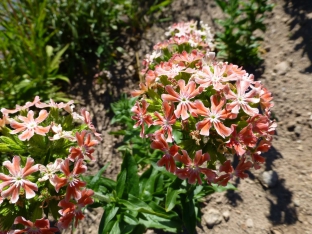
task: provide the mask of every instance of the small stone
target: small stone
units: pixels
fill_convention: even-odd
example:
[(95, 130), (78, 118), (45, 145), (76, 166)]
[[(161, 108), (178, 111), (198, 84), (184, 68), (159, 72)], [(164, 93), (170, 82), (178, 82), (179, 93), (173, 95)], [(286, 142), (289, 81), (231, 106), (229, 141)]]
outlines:
[(279, 75), (285, 75), (288, 71), (290, 67), (290, 65), (288, 61), (283, 61), (281, 62), (276, 65), (275, 66), (273, 70)]
[(252, 228), (254, 225), (253, 220), (250, 218), (249, 217), (246, 221), (246, 225), (248, 228)]
[(222, 218), (221, 214), (218, 210), (211, 208), (213, 209), (209, 209), (203, 216), (203, 217), (206, 222), (208, 227), (211, 228), (216, 225), (221, 223), (222, 222)]
[(278, 175), (275, 171), (269, 170), (271, 171), (264, 171), (260, 177), (259, 179), (261, 183), (262, 183), (264, 187), (269, 188), (267, 187), (271, 188), (276, 186), (278, 181)]
[(129, 65), (128, 68), (130, 71), (134, 70), (134, 69), (133, 65)]
[(304, 146), (300, 145), (296, 148), (300, 151), (303, 151), (303, 147)]
[(222, 215), (225, 221), (227, 222), (229, 220), (230, 216), (230, 212), (227, 210), (223, 212)]
[(271, 230), (271, 234), (282, 234), (280, 231), (276, 230)]
[(293, 200), (295, 201), (293, 201), (295, 206), (298, 207), (300, 206), (300, 200), (296, 199)]
[(299, 125), (296, 125), (294, 131), (297, 137), (299, 137), (301, 133), (302, 129), (303, 128)]

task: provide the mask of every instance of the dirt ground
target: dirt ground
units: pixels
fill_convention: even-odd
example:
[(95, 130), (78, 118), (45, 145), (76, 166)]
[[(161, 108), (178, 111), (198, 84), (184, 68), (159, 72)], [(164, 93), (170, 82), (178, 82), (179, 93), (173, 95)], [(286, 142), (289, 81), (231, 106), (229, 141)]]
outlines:
[[(266, 20), (267, 28), (262, 45), (264, 62), (263, 72), (259, 73), (257, 78), (273, 93), (275, 106), (273, 111), (278, 121), (277, 133), (274, 137), (273, 146), (269, 152), (265, 154), (266, 164), (259, 170), (250, 172), (248, 179), (231, 181), (237, 186), (238, 190), (215, 194), (206, 198), (202, 211), (204, 215), (202, 221), (197, 230), (199, 234), (203, 233), (238, 234), (244, 233), (261, 234), (269, 233), (276, 234), (312, 234), (312, 73), (312, 0), (270, 0), (276, 5)], [(146, 53), (150, 53), (153, 45), (164, 39), (164, 33), (167, 27), (175, 22), (187, 21), (193, 19), (210, 24), (213, 33), (218, 29), (213, 20), (223, 16), (214, 0), (175, 0), (172, 6), (164, 11), (162, 17), (172, 16), (172, 21), (156, 24), (145, 32), (139, 44), (135, 45), (127, 35), (122, 35), (126, 51), (122, 58), (112, 70), (112, 76), (101, 85), (95, 84), (90, 80), (74, 84), (70, 91), (92, 114), (94, 123), (104, 137), (103, 143), (98, 149), (98, 162), (88, 166), (93, 172), (110, 161), (107, 175), (114, 178), (119, 171), (121, 160), (114, 143), (120, 141), (107, 133), (115, 127), (110, 125), (111, 114), (110, 109), (110, 103), (117, 100), (122, 93), (128, 93), (132, 89), (138, 87), (137, 64), (137, 56), (141, 62)], [(98, 223), (103, 212), (99, 209), (86, 211), (86, 220), (80, 224), (77, 233), (97, 233)], [(213, 226), (208, 227), (206, 221), (207, 216), (214, 214), (216, 221)]]

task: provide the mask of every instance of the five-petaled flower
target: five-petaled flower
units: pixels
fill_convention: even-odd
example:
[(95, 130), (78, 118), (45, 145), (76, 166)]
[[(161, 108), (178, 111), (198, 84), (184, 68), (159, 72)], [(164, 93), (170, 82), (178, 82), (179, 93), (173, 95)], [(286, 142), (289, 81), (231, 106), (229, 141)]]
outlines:
[(208, 153), (206, 153), (202, 154), (202, 150), (197, 151), (193, 160), (188, 155), (187, 151), (183, 150), (182, 151), (182, 155), (178, 153), (178, 154), (175, 155), (174, 159), (184, 164), (184, 168), (177, 168), (176, 171), (176, 175), (181, 179), (188, 179), (188, 183), (192, 184), (196, 184), (196, 180), (200, 185), (202, 184), (202, 180), (200, 175), (201, 173), (205, 175), (206, 175), (207, 182), (211, 183), (212, 181), (213, 183), (216, 177), (216, 173), (210, 169), (203, 167), (201, 167), (204, 163), (210, 160), (210, 157)]
[(178, 83), (180, 89), (179, 93), (176, 92), (171, 85), (167, 85), (165, 88), (168, 93), (169, 94), (162, 94), (161, 97), (164, 101), (175, 102), (179, 102), (175, 111), (174, 112), (178, 119), (181, 115), (182, 120), (186, 120), (189, 116), (188, 112), (193, 113), (196, 108), (194, 104), (191, 100), (203, 91), (203, 87), (196, 88), (196, 83), (192, 81), (191, 81), (186, 85), (185, 86), (185, 81), (181, 79)]
[[(0, 172), (0, 179), (1, 181), (0, 186), (1, 196), (4, 198), (11, 196), (10, 202), (15, 203), (18, 201), (21, 188), (25, 189), (24, 190), (26, 195), (26, 199), (31, 199), (37, 194), (33, 191), (38, 191), (38, 188), (36, 184), (28, 180), (26, 177), (39, 170), (38, 168), (38, 164), (34, 165), (34, 160), (28, 157), (24, 168), (21, 168), (20, 163), (20, 156), (14, 156), (12, 162), (8, 161), (3, 162), (3, 166), (5, 166), (9, 171), (10, 175), (6, 175)], [(4, 190), (8, 186), (8, 188)]]
[(75, 162), (74, 167), (72, 172), (70, 171), (69, 164), (69, 159), (65, 159), (61, 164), (59, 170), (63, 172), (65, 177), (54, 176), (53, 181), (54, 185), (55, 183), (55, 188), (56, 192), (59, 192), (60, 188), (67, 185), (65, 200), (68, 201), (72, 198), (76, 199), (74, 200), (79, 200), (81, 197), (81, 192), (80, 188), (85, 186), (86, 182), (80, 180), (79, 175), (85, 172), (86, 172), (87, 168), (84, 164), (83, 166), (83, 160), (79, 159)]
[(21, 224), (25, 226), (25, 229), (20, 230), (18, 229), (10, 232), (10, 234), (23, 234), (21, 233), (28, 234), (53, 234), (59, 231), (59, 229), (55, 227), (50, 227), (50, 223), (48, 219), (43, 218), (39, 219), (37, 219), (34, 223), (29, 220), (27, 220), (23, 217), (21, 216), (15, 217), (14, 224)]
[(196, 114), (206, 117), (201, 121), (199, 121), (196, 125), (196, 129), (200, 130), (200, 134), (205, 136), (209, 136), (210, 132), (210, 128), (213, 126), (219, 135), (223, 137), (223, 138), (228, 136), (232, 133), (232, 129), (230, 127), (226, 127), (222, 121), (220, 120), (224, 120), (228, 118), (231, 119), (235, 118), (236, 116), (229, 112), (225, 109), (222, 109), (225, 103), (225, 99), (223, 98), (222, 97), (220, 101), (218, 101), (218, 96), (214, 95), (210, 97), (211, 103), (211, 108), (206, 108), (202, 102), (202, 101), (197, 100), (195, 103), (196, 109), (197, 107)]
[(165, 139), (163, 135), (156, 135), (156, 139), (151, 143), (151, 148), (156, 149), (158, 149), (164, 152), (165, 153), (163, 156), (157, 163), (158, 166), (163, 166), (165, 165), (167, 171), (174, 173), (176, 169), (176, 164), (174, 158), (174, 157), (178, 152), (179, 147), (176, 144), (172, 145), (169, 149), (169, 146)]
[(98, 145), (98, 141), (96, 140), (91, 140), (91, 134), (84, 130), (84, 131), (80, 132), (82, 133), (76, 132), (76, 137), (78, 145), (78, 147), (71, 147), (70, 150), (70, 154), (68, 157), (71, 161), (75, 161), (77, 159), (84, 159), (85, 157), (86, 156), (90, 158), (91, 160), (95, 160), (95, 159), (92, 154), (95, 150), (95, 149), (91, 147)]
[(147, 115), (147, 107), (150, 105), (144, 100), (142, 100), (142, 107), (141, 107), (139, 102), (136, 102), (135, 106), (132, 107), (131, 111), (135, 113), (135, 114), (136, 115), (132, 116), (132, 119), (137, 121), (135, 125), (134, 124), (134, 128), (141, 126), (141, 128), (140, 137), (144, 137), (144, 124), (145, 122), (148, 126), (149, 128), (153, 123), (153, 121), (151, 115)]
[(67, 201), (64, 199), (59, 202), (58, 206), (62, 208), (59, 212), (62, 216), (59, 220), (57, 224), (57, 225), (60, 230), (67, 229), (71, 223), (75, 218), (75, 221), (74, 226), (77, 227), (78, 223), (78, 221), (83, 219), (84, 217), (82, 210), (84, 207), (93, 203), (93, 201), (92, 197), (94, 193), (93, 190), (89, 189), (83, 189), (81, 193), (81, 198), (76, 202), (75, 203)]
[(30, 110), (27, 115), (27, 117), (19, 115), (18, 119), (24, 122), (21, 123), (14, 120), (10, 123), (11, 127), (15, 129), (9, 133), (14, 134), (21, 132), (23, 132), (19, 135), (19, 139), (22, 141), (28, 140), (32, 137), (33, 137), (34, 133), (44, 136), (45, 136), (48, 131), (49, 133), (50, 126), (43, 127), (38, 125), (39, 124), (45, 120), (48, 116), (48, 112), (46, 110), (42, 110), (39, 112), (39, 116), (35, 119), (34, 118), (34, 111)]
[(163, 108), (164, 116), (162, 116), (157, 112), (154, 113), (158, 120), (155, 120), (153, 124), (154, 125), (160, 125), (161, 127), (162, 128), (154, 133), (157, 134), (162, 134), (167, 135), (167, 137), (166, 141), (169, 142), (173, 142), (173, 139), (172, 126), (176, 121), (176, 117), (174, 113), (174, 108), (175, 108), (173, 104), (169, 105), (169, 103), (165, 101), (163, 103)]
[(247, 81), (241, 80), (237, 80), (236, 84), (237, 90), (237, 94), (232, 91), (227, 84), (224, 89), (225, 95), (225, 96), (228, 100), (232, 100), (232, 102), (227, 104), (226, 107), (227, 109), (231, 110), (232, 113), (236, 113), (238, 114), (240, 109), (242, 108), (245, 113), (251, 116), (253, 116), (259, 113), (259, 110), (250, 106), (249, 103), (258, 103), (260, 102), (260, 98), (255, 97), (257, 94), (257, 90), (253, 89), (248, 92), (247, 91), (250, 87), (250, 83)]

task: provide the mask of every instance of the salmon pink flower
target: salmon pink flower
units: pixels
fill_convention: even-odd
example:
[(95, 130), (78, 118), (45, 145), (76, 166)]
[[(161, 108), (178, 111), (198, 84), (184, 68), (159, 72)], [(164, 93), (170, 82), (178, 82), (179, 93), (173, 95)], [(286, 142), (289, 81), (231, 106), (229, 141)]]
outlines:
[(40, 165), (39, 164), (39, 169), (41, 173), (42, 175), (43, 173), (43, 177), (38, 179), (39, 182), (41, 182), (45, 181), (49, 179), (50, 183), (54, 186), (55, 186), (55, 184), (53, 180), (56, 173), (60, 171), (60, 165), (63, 161), (63, 160), (59, 158), (57, 159), (56, 159), (54, 163), (51, 162), (46, 165), (48, 166)]
[(254, 89), (253, 89), (248, 92), (247, 91), (250, 87), (250, 83), (246, 81), (238, 80), (237, 80), (236, 84), (237, 90), (237, 94), (232, 91), (227, 84), (224, 89), (225, 95), (225, 96), (228, 100), (232, 100), (232, 102), (227, 104), (226, 107), (227, 109), (231, 110), (232, 113), (236, 113), (238, 114), (240, 109), (242, 108), (244, 112), (250, 116), (253, 116), (259, 113), (259, 111), (257, 108), (253, 108), (248, 104), (251, 103), (259, 103), (260, 99), (259, 98), (255, 98), (256, 93), (258, 92)]
[(157, 135), (155, 140), (151, 143), (151, 148), (154, 149), (158, 149), (164, 152), (165, 153), (161, 159), (157, 162), (157, 165), (160, 167), (165, 165), (167, 171), (174, 173), (176, 169), (176, 164), (174, 158), (174, 157), (178, 152), (179, 147), (176, 145), (175, 144), (173, 145), (169, 148), (169, 146), (167, 142), (165, 140), (163, 135)]
[[(10, 175), (6, 175), (0, 172), (0, 179), (1, 181), (0, 186), (1, 196), (4, 198), (11, 196), (11, 203), (15, 203), (18, 201), (21, 188), (25, 189), (24, 190), (26, 195), (26, 199), (31, 199), (36, 195), (34, 191), (38, 191), (38, 188), (36, 184), (26, 179), (26, 177), (39, 170), (38, 168), (39, 166), (38, 164), (33, 166), (34, 162), (33, 158), (27, 158), (27, 160), (24, 168), (21, 168), (20, 163), (20, 156), (14, 156), (12, 162), (8, 161), (3, 162), (3, 166), (5, 166), (9, 171)], [(10, 186), (5, 190), (3, 190), (6, 186)]]
[(199, 94), (203, 91), (203, 88), (197, 88), (196, 90), (196, 86), (195, 82), (191, 81), (186, 85), (184, 80), (179, 80), (178, 83), (180, 90), (180, 94), (179, 94), (175, 91), (174, 90), (172, 86), (168, 85), (165, 88), (168, 93), (169, 94), (162, 94), (161, 97), (164, 101), (180, 102), (179, 103), (174, 113), (178, 119), (181, 115), (182, 120), (186, 120), (189, 116), (188, 111), (192, 113), (196, 107), (195, 106), (193, 102), (190, 100)]
[(101, 134), (97, 132), (96, 131), (95, 127), (91, 121), (91, 117), (89, 112), (84, 108), (82, 108), (81, 111), (81, 113), (84, 119), (85, 124), (87, 124), (89, 128), (93, 133), (96, 138), (100, 141), (102, 141)]
[(257, 138), (254, 134), (252, 130), (252, 125), (250, 124), (245, 127), (238, 133), (237, 132), (237, 125), (232, 124), (231, 129), (232, 127), (232, 132), (231, 137), (227, 143), (226, 146), (234, 149), (236, 154), (240, 156), (241, 156), (246, 153), (247, 147), (255, 147), (255, 146), (257, 143)]
[(69, 163), (69, 159), (65, 159), (61, 164), (59, 170), (63, 172), (65, 177), (58, 177), (57, 175), (53, 177), (53, 182), (55, 185), (55, 189), (58, 193), (60, 188), (67, 185), (65, 200), (68, 201), (73, 197), (74, 199), (79, 200), (81, 197), (81, 192), (80, 188), (85, 186), (87, 184), (79, 179), (80, 174), (86, 172), (87, 168), (84, 164), (83, 166), (83, 160), (79, 159), (75, 162), (74, 167), (72, 172), (70, 172)]
[(253, 165), (252, 162), (248, 161), (245, 162), (246, 158), (247, 157), (243, 156), (240, 159), (240, 160), (238, 164), (235, 169), (234, 174), (236, 176), (242, 179), (247, 178), (248, 176), (248, 175), (245, 171), (249, 170)]
[(89, 189), (83, 189), (81, 193), (81, 198), (75, 203), (70, 202), (65, 200), (61, 200), (58, 205), (58, 206), (62, 208), (59, 212), (62, 216), (59, 220), (57, 224), (60, 230), (67, 229), (72, 221), (75, 219), (75, 223), (74, 226), (77, 227), (78, 223), (78, 221), (83, 219), (84, 217), (82, 210), (84, 207), (93, 203), (92, 195), (94, 194), (93, 190)]
[(28, 110), (30, 106), (31, 107), (33, 106), (37, 103), (41, 101), (40, 100), (39, 96), (37, 96), (35, 97), (33, 102), (25, 102), (27, 103), (23, 106), (16, 105), (16, 108), (12, 110), (4, 109), (6, 108), (1, 108), (1, 113), (2, 111), (3, 115), (13, 114), (19, 111), (24, 110)]
[(224, 120), (228, 118), (235, 118), (236, 116), (231, 114), (226, 110), (221, 108), (223, 107), (225, 103), (225, 99), (223, 97), (218, 103), (218, 99), (216, 95), (212, 95), (210, 99), (211, 99), (211, 108), (206, 108), (202, 102), (198, 100), (195, 103), (196, 109), (197, 107), (196, 114), (206, 117), (204, 119), (196, 124), (196, 128), (199, 130), (201, 135), (209, 136), (210, 132), (209, 131), (212, 126), (213, 125), (218, 134), (224, 138), (228, 136), (232, 133), (232, 129), (224, 125), (221, 120)]
[(96, 140), (91, 140), (91, 134), (84, 130), (79, 135), (79, 132), (76, 132), (76, 137), (78, 145), (78, 147), (71, 147), (70, 150), (70, 155), (67, 157), (72, 161), (74, 161), (76, 159), (84, 159), (85, 157), (86, 156), (90, 158), (91, 160), (95, 160), (95, 159), (92, 154), (95, 150), (95, 149), (91, 147), (98, 145), (98, 141)]
[(213, 182), (216, 177), (216, 173), (211, 170), (207, 168), (201, 167), (203, 163), (204, 163), (210, 160), (210, 157), (208, 153), (202, 154), (202, 150), (197, 151), (195, 154), (194, 160), (191, 159), (188, 154), (186, 150), (182, 150), (182, 155), (178, 154), (174, 157), (174, 159), (184, 164), (184, 168), (177, 168), (176, 171), (176, 175), (181, 179), (188, 179), (188, 183), (192, 184), (196, 184), (196, 180), (201, 186), (202, 182), (200, 175), (201, 173), (205, 175), (206, 175), (207, 179), (209, 183)]
[(169, 103), (165, 101), (163, 103), (164, 117), (162, 116), (157, 112), (154, 113), (154, 115), (159, 119), (154, 121), (153, 125), (161, 125), (161, 129), (154, 133), (156, 134), (160, 133), (167, 134), (167, 138), (166, 140), (167, 142), (171, 142), (173, 141), (172, 130), (172, 126), (176, 121), (176, 117), (174, 114), (174, 106), (173, 104), (169, 105)]
[(178, 75), (179, 75), (179, 73), (183, 71), (185, 68), (184, 64), (180, 63), (179, 64), (175, 64), (170, 62), (163, 62), (161, 63), (155, 67), (155, 72), (158, 77), (163, 75), (168, 77), (169, 78), (173, 78)]
[(226, 64), (217, 64), (213, 65), (213, 72), (211, 71), (211, 67), (209, 66), (205, 66), (199, 71), (193, 75), (193, 79), (194, 78), (196, 83), (201, 85), (199, 86), (204, 88), (208, 87), (212, 85), (214, 89), (218, 91), (224, 88), (225, 87), (224, 82), (229, 81), (236, 80), (236, 77), (232, 75), (226, 76), (225, 77), (226, 73), (225, 72), (227, 67)]
[(146, 113), (147, 111), (147, 107), (150, 105), (144, 100), (142, 100), (142, 108), (139, 103), (140, 102), (136, 102), (135, 106), (132, 107), (131, 111), (135, 113), (134, 117), (133, 115), (132, 118), (132, 119), (137, 121), (135, 125), (134, 124), (134, 128), (137, 128), (138, 126), (142, 126), (141, 127), (140, 137), (144, 137), (144, 124), (145, 122), (148, 126), (149, 128), (153, 123), (153, 121), (151, 115), (147, 115)]
[(34, 134), (35, 133), (40, 135), (45, 136), (48, 131), (49, 133), (50, 126), (43, 127), (38, 125), (39, 124), (45, 120), (48, 116), (48, 112), (45, 110), (41, 110), (38, 116), (35, 120), (34, 118), (34, 111), (30, 110), (27, 115), (27, 117), (23, 116), (19, 116), (18, 119), (24, 122), (22, 123), (13, 120), (10, 124), (12, 128), (16, 129), (10, 132), (11, 134), (15, 134), (21, 132), (23, 132), (19, 135), (19, 139), (22, 141), (29, 140)]
[(50, 223), (48, 219), (43, 218), (39, 219), (37, 219), (34, 223), (28, 220), (21, 216), (15, 217), (14, 224), (21, 224), (25, 226), (25, 229), (21, 230), (15, 230), (9, 233), (16, 234), (53, 234), (60, 231), (59, 230), (59, 229), (55, 227), (50, 227)]
[(186, 53), (188, 52), (184, 51), (180, 54), (174, 54), (170, 60), (171, 61), (174, 63), (178, 63), (183, 62), (187, 64), (194, 63), (192, 62), (197, 61), (203, 58), (204, 56), (204, 54), (197, 50), (194, 50), (190, 53)]

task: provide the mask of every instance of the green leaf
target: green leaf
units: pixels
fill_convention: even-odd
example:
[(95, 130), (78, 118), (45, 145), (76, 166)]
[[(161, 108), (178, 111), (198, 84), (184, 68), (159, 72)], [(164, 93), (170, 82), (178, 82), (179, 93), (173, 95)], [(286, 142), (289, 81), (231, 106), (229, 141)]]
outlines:
[(117, 183), (116, 188), (117, 196), (118, 198), (122, 198), (123, 195), (126, 188), (125, 187), (127, 175), (127, 170), (122, 170), (119, 174), (117, 178)]
[(60, 62), (61, 57), (65, 51), (66, 51), (69, 46), (69, 44), (67, 44), (64, 48), (57, 52), (56, 54), (49, 65), (49, 72), (51, 72), (57, 69), (58, 69)]
[(179, 194), (179, 191), (171, 188), (169, 187), (167, 190), (165, 206), (165, 209), (167, 212), (172, 210), (175, 207), (177, 198)]
[(107, 168), (109, 165), (109, 163), (107, 164), (98, 171), (96, 175), (93, 176), (92, 180), (88, 183), (88, 187), (94, 190), (95, 189), (97, 184), (99, 183), (100, 179), (101, 178), (103, 173)]
[(222, 192), (228, 190), (237, 190), (237, 189), (233, 184), (229, 183), (225, 186), (221, 186), (217, 184), (212, 184), (213, 189), (217, 192)]
[(139, 178), (138, 173), (137, 164), (133, 157), (130, 153), (126, 151), (124, 157), (123, 162), (121, 166), (121, 170), (124, 171), (124, 169), (127, 173), (126, 174), (126, 180), (124, 185), (125, 187), (125, 192), (126, 190), (127, 194), (137, 196), (139, 195)]
[(104, 209), (104, 213), (101, 220), (99, 228), (99, 234), (106, 233), (112, 224), (110, 221), (115, 217), (119, 209), (119, 207), (109, 206), (103, 207)]
[(124, 215), (123, 220), (127, 223), (131, 225), (137, 225), (139, 222), (137, 218), (128, 213), (124, 213)]

